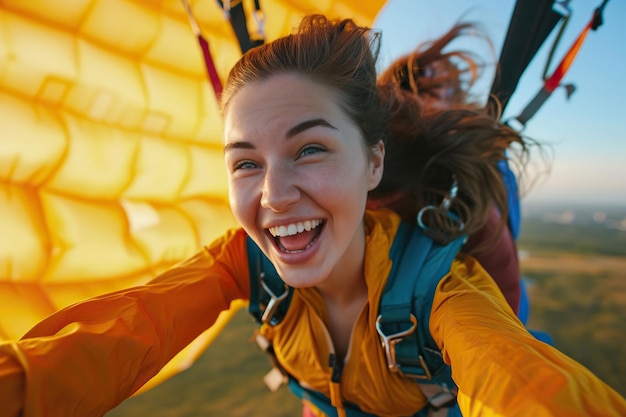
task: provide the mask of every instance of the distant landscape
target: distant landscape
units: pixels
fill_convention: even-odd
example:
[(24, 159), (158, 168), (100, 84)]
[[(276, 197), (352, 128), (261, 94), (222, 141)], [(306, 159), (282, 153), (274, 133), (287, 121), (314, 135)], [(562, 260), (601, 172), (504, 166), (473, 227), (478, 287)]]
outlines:
[[(553, 338), (557, 348), (583, 364), (621, 394), (626, 396), (626, 276), (626, 206), (560, 205), (529, 205), (524, 206), (522, 230), (519, 243), (522, 271), (528, 285), (531, 302), (529, 328), (547, 331)], [(275, 393), (270, 393), (262, 381), (263, 375), (270, 369), (268, 360), (251, 339), (256, 326), (245, 312), (237, 314), (218, 338), (201, 357), (192, 368), (174, 377), (146, 393), (130, 399), (109, 413), (106, 417), (190, 417), (209, 416), (284, 417), (301, 415), (301, 406), (285, 386)]]
[(621, 394), (626, 396), (626, 303), (626, 206), (596, 206), (589, 204), (573, 206), (544, 205), (532, 206), (526, 204), (519, 246), (523, 274), (530, 284), (531, 311), (528, 327), (546, 330), (554, 338), (556, 347), (583, 364)]

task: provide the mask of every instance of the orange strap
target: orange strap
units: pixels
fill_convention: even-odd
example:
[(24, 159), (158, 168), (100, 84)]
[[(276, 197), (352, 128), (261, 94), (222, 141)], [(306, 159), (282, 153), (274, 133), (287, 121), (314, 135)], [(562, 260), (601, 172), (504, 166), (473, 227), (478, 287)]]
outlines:
[(524, 126), (528, 121), (538, 110), (556, 88), (560, 85), (561, 81), (573, 62), (579, 51), (590, 30), (596, 30), (603, 22), (602, 12), (609, 0), (604, 0), (602, 4), (594, 10), (594, 14), (589, 22), (581, 32), (551, 76), (546, 79), (543, 86), (537, 94), (518, 116), (514, 118)]

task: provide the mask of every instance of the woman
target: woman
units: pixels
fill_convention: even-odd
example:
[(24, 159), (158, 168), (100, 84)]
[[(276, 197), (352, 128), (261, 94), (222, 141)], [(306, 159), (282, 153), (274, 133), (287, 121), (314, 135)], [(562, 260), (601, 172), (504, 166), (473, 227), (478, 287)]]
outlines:
[[(376, 86), (375, 57), (377, 36), (348, 20), (330, 22), (320, 15), (305, 18), (299, 32), (248, 52), (232, 69), (223, 96), (225, 154), (232, 210), (243, 228), (230, 231), (189, 260), (145, 285), (87, 300), (56, 313), (36, 326), (18, 342), (0, 344), (0, 416), (76, 415), (100, 416), (136, 391), (174, 355), (209, 326), (233, 300), (250, 298), (246, 240), (249, 235), (267, 256), (286, 283), (295, 288), (288, 313), (278, 326), (263, 326), (260, 331), (271, 342), (280, 365), (303, 385), (326, 395), (341, 416), (352, 406), (378, 416), (425, 415), (427, 400), (413, 381), (389, 370), (375, 328), (378, 302), (390, 268), (389, 250), (401, 218), (389, 210), (365, 211), (368, 193), (380, 185), (414, 179), (417, 204), (439, 204), (457, 178), (459, 193), (449, 206), (466, 228), (434, 209), (424, 220), (432, 230), (447, 238), (481, 228), (494, 203), (504, 204), (504, 191), (495, 164), (517, 134), (470, 109), (423, 114), (419, 100), (407, 96), (392, 85)], [(463, 415), (626, 415), (626, 401), (579, 364), (527, 334), (490, 278), (472, 257), (456, 260), (435, 293), (429, 328), (458, 384), (458, 402)], [(405, 178), (386, 175), (395, 160), (386, 149), (400, 152), (399, 144), (386, 148), (384, 140), (391, 132), (390, 140), (401, 140), (406, 152), (416, 152), (416, 159), (406, 167), (394, 166)], [(395, 122), (405, 117), (420, 118), (419, 136), (396, 137)], [(343, 368), (328, 365), (330, 357), (342, 361)]]

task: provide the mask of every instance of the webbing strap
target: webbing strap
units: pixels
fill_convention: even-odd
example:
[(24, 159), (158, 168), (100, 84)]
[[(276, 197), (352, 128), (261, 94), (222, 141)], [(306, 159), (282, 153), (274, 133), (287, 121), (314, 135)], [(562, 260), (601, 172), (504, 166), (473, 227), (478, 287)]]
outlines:
[(216, 69), (210, 50), (208, 42), (201, 34), (197, 35), (198, 41), (202, 51), (206, 69), (207, 73), (215, 94), (219, 102), (221, 97), (223, 86)]
[[(264, 43), (263, 39), (252, 40), (247, 25), (247, 20), (244, 8), (243, 1), (235, 2), (231, 2), (228, 10), (228, 16), (230, 23), (238, 41), (242, 54), (256, 46), (258, 46)], [(260, 12), (260, 5), (255, 4), (255, 12)], [(223, 9), (225, 4), (222, 0), (218, 0), (218, 2)]]
[(510, 167), (507, 159), (501, 159), (498, 163), (498, 168), (501, 174), (502, 178), (507, 194), (507, 207), (508, 211), (507, 216), (507, 222), (509, 230), (514, 240), (517, 241), (521, 227), (521, 214), (519, 190), (516, 176)]
[(216, 69), (210, 50), (208, 42), (204, 37), (196, 19), (187, 0), (181, 0), (189, 21), (191, 27), (198, 40), (202, 53), (207, 73), (217, 99), (219, 101), (223, 90), (223, 86)]
[(250, 298), (248, 310), (251, 315), (260, 323), (264, 323), (263, 319), (267, 309), (272, 303), (273, 296), (285, 296), (274, 310), (272, 315), (269, 319), (268, 325), (277, 325), (285, 316), (293, 294), (293, 288), (287, 287), (276, 271), (273, 265), (251, 238), (247, 236), (246, 241), (250, 288)]
[[(290, 377), (288, 384), (289, 388), (293, 394), (302, 399), (307, 401), (316, 407), (328, 417), (338, 417), (337, 409), (332, 406), (329, 399), (319, 392), (302, 387), (295, 379)], [(460, 413), (457, 414), (454, 408), (450, 409), (446, 408), (435, 410), (426, 407), (410, 417), (461, 417)], [(375, 415), (362, 411), (355, 405), (346, 404), (344, 409), (346, 417), (376, 417)]]
[[(459, 238), (445, 245), (438, 245), (418, 228), (402, 222), (390, 253), (394, 263), (380, 303), (380, 321), (384, 334), (391, 335), (399, 333), (412, 326), (412, 313), (417, 314), (417, 329), (394, 344), (395, 359), (398, 370), (408, 376), (420, 379), (435, 379), (437, 383), (441, 382), (437, 374), (441, 369), (428, 369), (424, 364), (439, 363), (443, 365), (438, 350), (431, 337), (428, 326), (433, 295), (440, 280), (449, 272), (451, 264), (466, 238)], [(415, 312), (414, 306), (420, 310)]]
[(531, 101), (515, 119), (524, 127), (529, 119), (533, 117), (534, 115), (557, 87), (560, 85), (561, 81), (576, 57), (587, 35), (590, 30), (596, 30), (603, 22), (602, 12), (608, 1), (604, 0), (602, 4), (594, 10), (593, 16), (574, 42), (551, 76), (546, 79), (543, 86)]
[[(338, 417), (338, 413), (336, 408), (332, 406), (329, 398), (319, 392), (302, 387), (294, 378), (290, 377), (288, 384), (290, 390), (298, 397), (311, 403), (321, 411), (328, 417)], [(353, 407), (348, 405), (345, 407), (346, 417), (376, 417), (375, 415), (363, 412), (355, 406)]]

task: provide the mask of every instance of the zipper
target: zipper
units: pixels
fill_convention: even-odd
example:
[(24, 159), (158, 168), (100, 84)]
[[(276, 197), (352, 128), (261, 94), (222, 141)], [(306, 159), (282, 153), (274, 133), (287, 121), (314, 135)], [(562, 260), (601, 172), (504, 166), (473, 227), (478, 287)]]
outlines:
[[(329, 386), (331, 404), (337, 411), (338, 417), (346, 417), (347, 415), (343, 403), (341, 393), (341, 379), (345, 364), (345, 360), (336, 354), (333, 342), (327, 327), (321, 318), (306, 297), (301, 298), (313, 312), (313, 316), (318, 320), (323, 330), (329, 351), (328, 365), (331, 371), (331, 376)], [(353, 325), (347, 350), (346, 359), (350, 357), (353, 342), (356, 323), (363, 314), (365, 308), (369, 301), (366, 300)]]
[(346, 417), (346, 413), (341, 396), (341, 390), (340, 383), (345, 361), (334, 353), (329, 353), (329, 365), (331, 369), (330, 397), (332, 406), (337, 410), (338, 417)]
[(332, 352), (329, 356), (329, 365), (331, 368), (331, 381), (334, 383), (340, 383), (340, 381), (344, 366), (344, 361)]

